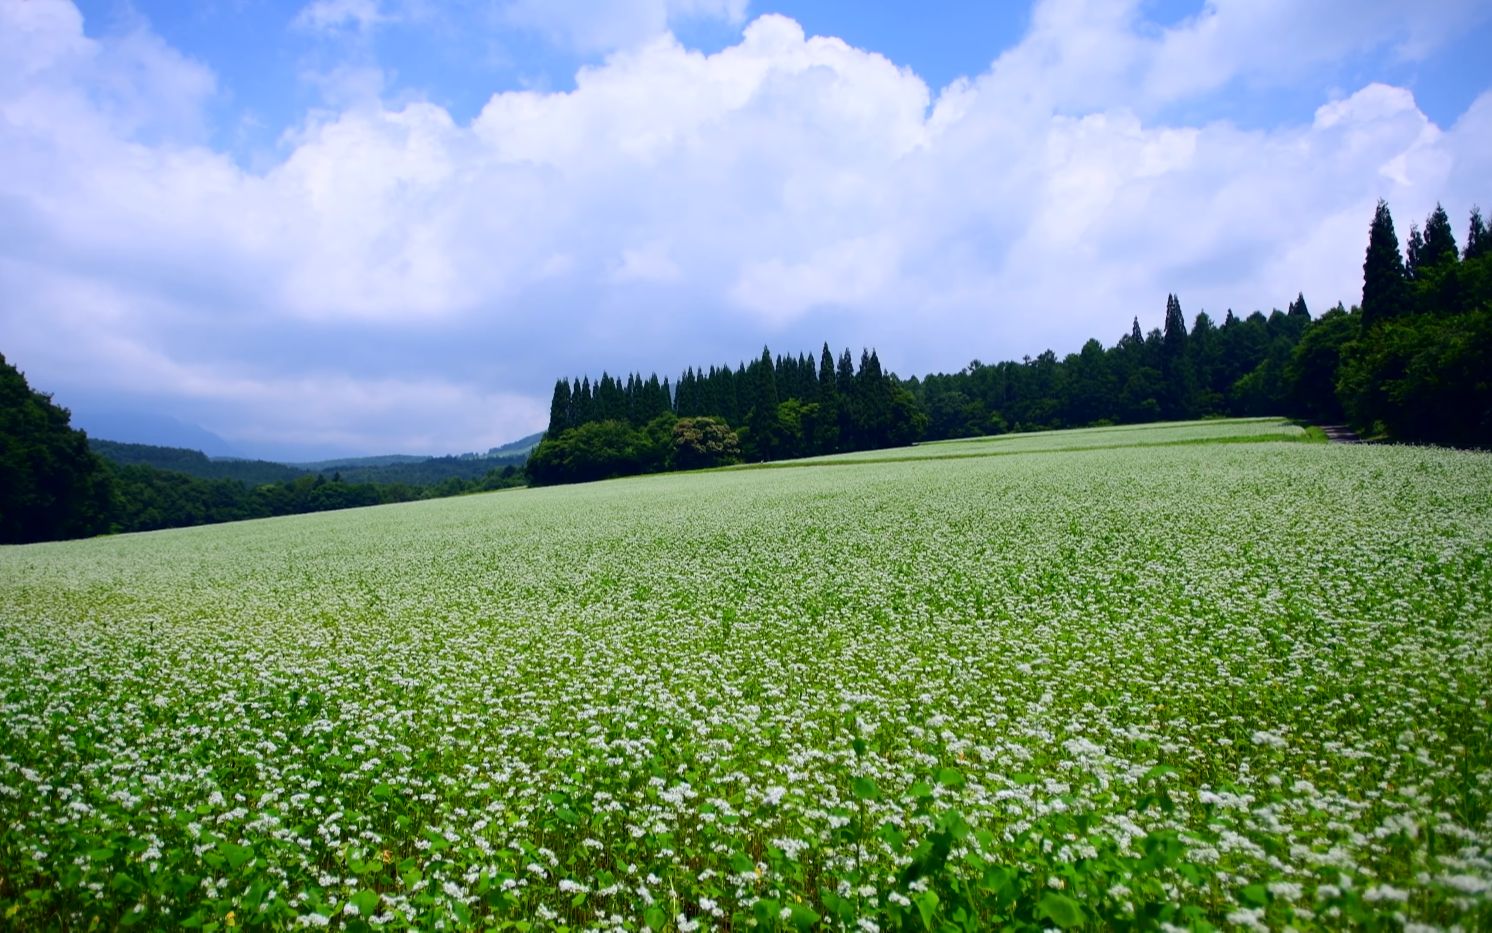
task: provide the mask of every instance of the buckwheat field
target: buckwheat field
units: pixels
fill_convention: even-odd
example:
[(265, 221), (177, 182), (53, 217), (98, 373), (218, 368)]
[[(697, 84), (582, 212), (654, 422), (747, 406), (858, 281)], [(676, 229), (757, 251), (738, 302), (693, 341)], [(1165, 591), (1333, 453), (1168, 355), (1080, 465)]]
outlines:
[(1426, 449), (1310, 444), (1290, 425), (1259, 421), (1115, 429), (958, 442), (789, 466), (655, 477), (0, 550), (0, 927), (16, 929), (761, 930), (1457, 927), (1492, 927), (1492, 455)]

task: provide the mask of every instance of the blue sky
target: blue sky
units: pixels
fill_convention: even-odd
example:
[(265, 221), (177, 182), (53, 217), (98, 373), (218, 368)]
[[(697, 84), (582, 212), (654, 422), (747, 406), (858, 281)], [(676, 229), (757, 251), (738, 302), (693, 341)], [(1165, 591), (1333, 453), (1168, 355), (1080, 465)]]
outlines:
[(150, 411), (207, 427), (245, 454), (284, 457), (483, 449), (540, 428), (556, 376), (636, 369), (663, 373), (775, 351), (870, 345), (902, 376), (959, 368), (966, 362), (1075, 351), (1089, 335), (1111, 342), (1135, 315), (1152, 327), (1173, 290), (1191, 314), (1282, 306), (1301, 290), (1314, 310), (1357, 299), (1363, 244), (1374, 201), (1387, 198), (1403, 233), (1441, 200), (1461, 228), (1472, 204), (1492, 205), (1491, 15), (1477, 2), (1041, 0), (1035, 3), (854, 4), (824, 0), (598, 0), (570, 4), (531, 0), (0, 0), (0, 289), (0, 350), (86, 423), (103, 408)]

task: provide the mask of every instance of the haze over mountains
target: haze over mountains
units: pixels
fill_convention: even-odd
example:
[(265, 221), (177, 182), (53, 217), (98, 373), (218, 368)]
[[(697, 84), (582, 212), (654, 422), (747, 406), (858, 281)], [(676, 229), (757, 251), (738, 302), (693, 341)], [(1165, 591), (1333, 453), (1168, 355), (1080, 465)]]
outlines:
[(301, 471), (318, 472), (346, 466), (360, 468), (454, 457), (508, 458), (525, 454), (537, 444), (542, 432), (529, 435), (482, 452), (433, 451), (421, 453), (383, 453), (376, 451), (339, 451), (323, 445), (262, 444), (250, 447), (232, 443), (207, 428), (161, 413), (84, 405), (71, 406), (65, 398), (58, 402), (70, 408), (72, 424), (87, 433), (92, 440), (127, 445), (143, 445), (200, 453), (210, 460), (231, 459), (261, 461), (289, 466)]
[(70, 405), (66, 399), (58, 399), (60, 403), (70, 409), (74, 426), (86, 432), (91, 438), (109, 440), (125, 443), (181, 448), (200, 451), (210, 457), (243, 457), (248, 456), (222, 437), (202, 427), (164, 414), (124, 409), (97, 408), (86, 405)]

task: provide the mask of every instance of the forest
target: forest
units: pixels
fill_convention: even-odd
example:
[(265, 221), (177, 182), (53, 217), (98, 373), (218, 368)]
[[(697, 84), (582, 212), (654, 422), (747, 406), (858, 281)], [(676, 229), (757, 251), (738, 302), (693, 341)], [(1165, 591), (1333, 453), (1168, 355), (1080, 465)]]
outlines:
[(1492, 447), (1492, 285), (1488, 232), (1478, 209), (1471, 210), (1464, 250), (1458, 248), (1448, 214), (1439, 206), (1409, 236), (1404, 257), (1387, 203), (1380, 202), (1371, 221), (1361, 305), (1348, 309), (1340, 304), (1314, 319), (1300, 293), (1284, 310), (1225, 315), (1220, 323), (1201, 311), (1188, 323), (1178, 296), (1167, 295), (1162, 325), (1145, 332), (1138, 321), (1109, 347), (1094, 338), (1061, 359), (1054, 352), (993, 364), (973, 360), (961, 371), (902, 380), (882, 368), (875, 350), (862, 350), (858, 367), (848, 349), (835, 357), (826, 343), (818, 356), (773, 356), (768, 348), (753, 362), (686, 370), (673, 385), (655, 375), (559, 380), (554, 387), (548, 431), (526, 466), (530, 479), (540, 484), (844, 452), (950, 438), (1085, 426), (1213, 417), (1283, 414), (1319, 422), (1346, 422), (1371, 439), (1477, 447)]
[(338, 479), (353, 484), (369, 483), (381, 485), (435, 486), (453, 479), (472, 481), (481, 479), (494, 470), (500, 471), (507, 466), (522, 467), (526, 454), (471, 454), (435, 457), (401, 456), (397, 455), (333, 460), (309, 464), (292, 464), (241, 458), (210, 458), (199, 450), (104, 440), (89, 437), (89, 447), (105, 459), (119, 465), (143, 465), (205, 479), (235, 480), (250, 486), (274, 483), (287, 483), (319, 474), (328, 479)]
[(520, 470), (521, 455), (494, 461), (459, 457), (359, 466), (327, 475), (259, 461), (210, 461), (198, 452), (94, 442), (69, 426), (69, 415), (0, 356), (0, 542), (36, 541), (315, 511), (488, 490), (530, 482), (538, 485), (873, 449), (941, 439), (1060, 428), (1227, 416), (1286, 415), (1320, 423), (1346, 423), (1368, 439), (1492, 449), (1492, 242), (1479, 209), (1471, 209), (1464, 246), (1458, 245), (1449, 217), (1440, 205), (1400, 243), (1389, 207), (1379, 201), (1369, 227), (1360, 304), (1313, 317), (1302, 294), (1280, 309), (1238, 316), (1228, 309), (1220, 323), (1201, 311), (1188, 322), (1178, 295), (1167, 295), (1161, 326), (1144, 331), (1138, 319), (1110, 346), (1094, 338), (1061, 359), (1053, 352), (904, 380), (883, 368), (875, 349), (834, 354), (826, 343), (817, 354), (775, 355), (766, 347), (752, 362), (687, 369), (675, 380), (629, 375), (556, 381), (547, 431)]

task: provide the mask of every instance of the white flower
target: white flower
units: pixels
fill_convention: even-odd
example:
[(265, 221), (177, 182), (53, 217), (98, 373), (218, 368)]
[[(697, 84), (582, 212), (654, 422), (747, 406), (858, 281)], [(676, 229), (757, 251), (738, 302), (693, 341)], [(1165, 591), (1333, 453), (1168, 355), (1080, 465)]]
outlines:
[(1362, 895), (1364, 900), (1370, 902), (1387, 901), (1401, 903), (1406, 902), (1409, 896), (1408, 892), (1390, 885), (1384, 884), (1369, 887)]

